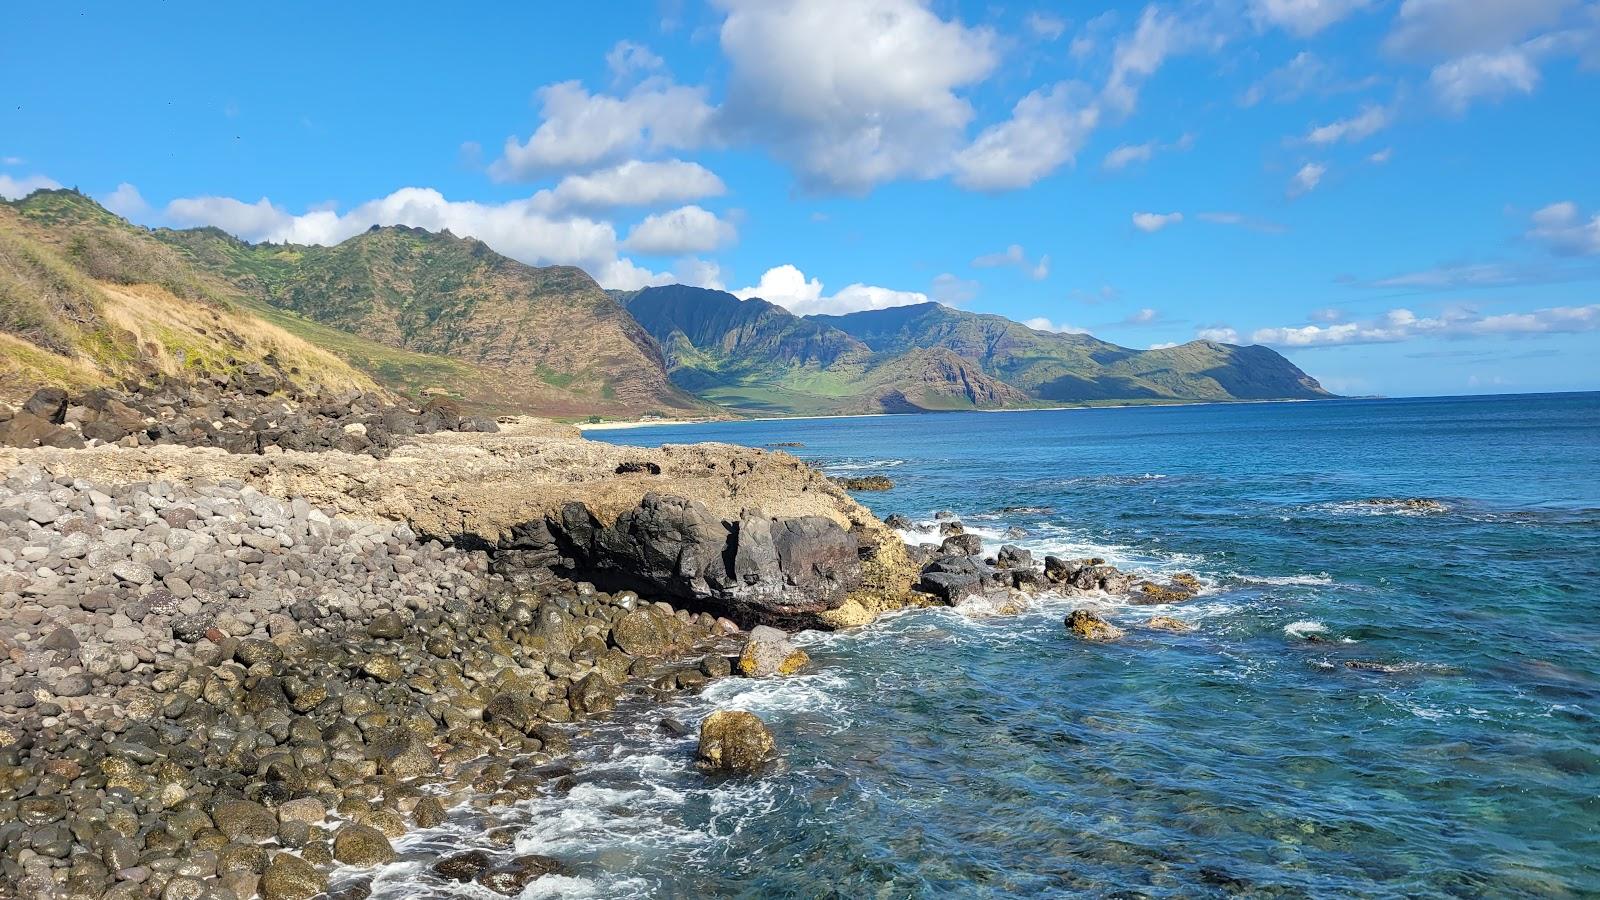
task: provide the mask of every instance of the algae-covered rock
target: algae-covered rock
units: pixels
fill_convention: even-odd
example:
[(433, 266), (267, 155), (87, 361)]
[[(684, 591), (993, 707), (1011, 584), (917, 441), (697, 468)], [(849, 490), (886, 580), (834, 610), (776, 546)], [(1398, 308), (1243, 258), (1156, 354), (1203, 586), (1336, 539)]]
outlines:
[(1117, 640), (1126, 634), (1123, 630), (1111, 624), (1101, 617), (1087, 610), (1077, 609), (1068, 614), (1065, 619), (1065, 625), (1068, 631), (1078, 637), (1089, 641), (1106, 642)]
[(328, 885), (328, 878), (314, 866), (302, 859), (289, 853), (281, 852), (273, 857), (266, 867), (260, 879), (260, 892), (263, 900), (309, 900), (325, 891)]
[(723, 710), (710, 714), (701, 724), (696, 763), (701, 769), (712, 772), (739, 773), (753, 773), (763, 768), (775, 752), (776, 742), (771, 732), (759, 717), (747, 711)]
[(333, 858), (343, 864), (361, 867), (368, 867), (385, 864), (393, 860), (395, 853), (389, 840), (383, 833), (369, 826), (351, 823), (343, 826), (335, 836), (333, 844)]

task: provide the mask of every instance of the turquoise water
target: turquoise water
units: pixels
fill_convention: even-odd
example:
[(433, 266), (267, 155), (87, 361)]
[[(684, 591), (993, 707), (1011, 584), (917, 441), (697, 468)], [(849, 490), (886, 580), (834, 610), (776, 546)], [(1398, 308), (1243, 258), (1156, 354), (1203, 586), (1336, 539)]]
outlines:
[[(857, 633), (805, 636), (813, 673), (786, 681), (725, 680), (670, 711), (691, 724), (712, 707), (752, 708), (769, 720), (785, 753), (783, 769), (758, 781), (709, 782), (690, 768), (693, 740), (661, 737), (649, 716), (610, 726), (590, 746), (586, 779), (568, 796), (528, 803), (519, 848), (571, 858), (577, 874), (543, 889), (591, 896), (1002, 897), (1082, 895), (1136, 897), (1250, 896), (1319, 897), (1596, 896), (1600, 889), (1600, 394), (1090, 410), (755, 422), (598, 432), (596, 438), (637, 445), (715, 440), (750, 445), (803, 441), (793, 452), (832, 472), (884, 472), (896, 489), (859, 497), (877, 512), (923, 519), (950, 508), (994, 544), (1013, 526), (1034, 551), (1104, 556), (1125, 569), (1198, 573), (1208, 586), (1200, 598), (1172, 607), (1109, 606), (1104, 615), (1130, 629), (1122, 642), (1090, 645), (1066, 636), (1060, 620), (1076, 601), (1049, 598), (1021, 617), (977, 619), (944, 609), (905, 613)], [(1139, 624), (1159, 612), (1196, 626), (1189, 635), (1149, 631)], [(1365, 502), (1400, 497), (1438, 500), (1430, 511)]]

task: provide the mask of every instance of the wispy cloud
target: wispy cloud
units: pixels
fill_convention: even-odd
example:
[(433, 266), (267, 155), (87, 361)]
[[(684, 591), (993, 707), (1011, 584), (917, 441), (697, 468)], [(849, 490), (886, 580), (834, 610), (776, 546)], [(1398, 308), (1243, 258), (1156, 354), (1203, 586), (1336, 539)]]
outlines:
[(1037, 281), (1045, 279), (1049, 275), (1051, 266), (1049, 254), (1042, 255), (1036, 260), (1029, 260), (1022, 245), (1012, 244), (1002, 251), (982, 255), (972, 260), (971, 265), (977, 268), (991, 268), (1014, 267), (1021, 271), (1030, 278)]
[(1132, 215), (1132, 224), (1139, 230), (1146, 233), (1154, 233), (1172, 225), (1180, 224), (1185, 216), (1180, 212), (1161, 213), (1145, 212), (1137, 212)]
[(1397, 308), (1371, 320), (1323, 325), (1316, 324), (1256, 329), (1250, 336), (1251, 342), (1276, 346), (1305, 348), (1357, 344), (1392, 343), (1421, 338), (1457, 338), (1499, 336), (1519, 336), (1587, 332), (1600, 329), (1600, 303), (1584, 306), (1548, 307), (1525, 312), (1484, 315), (1467, 308), (1450, 310), (1435, 316), (1419, 316), (1409, 309)]
[(1321, 163), (1306, 163), (1291, 179), (1286, 192), (1291, 199), (1304, 195), (1316, 189), (1320, 184), (1327, 171), (1327, 167)]

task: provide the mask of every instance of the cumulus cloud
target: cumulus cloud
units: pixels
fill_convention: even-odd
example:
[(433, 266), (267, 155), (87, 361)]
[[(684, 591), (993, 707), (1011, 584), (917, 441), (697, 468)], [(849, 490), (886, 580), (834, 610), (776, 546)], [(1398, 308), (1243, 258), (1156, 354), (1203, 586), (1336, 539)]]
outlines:
[(612, 74), (614, 83), (622, 83), (639, 76), (659, 71), (665, 68), (665, 61), (646, 46), (627, 40), (618, 42), (606, 55), (607, 65)]
[(707, 252), (733, 242), (738, 235), (734, 226), (698, 205), (689, 205), (662, 213), (650, 215), (632, 229), (624, 245), (628, 250), (651, 255), (668, 255), (673, 256)]
[(1600, 329), (1600, 303), (1584, 306), (1548, 307), (1527, 312), (1485, 315), (1466, 309), (1451, 310), (1436, 316), (1420, 317), (1410, 310), (1402, 308), (1391, 310), (1377, 318), (1361, 322), (1256, 329), (1250, 339), (1255, 343), (1287, 347), (1315, 347), (1353, 344), (1390, 343), (1428, 337), (1454, 338), (1588, 332)]
[(1034, 280), (1042, 280), (1048, 276), (1050, 271), (1050, 257), (1044, 254), (1036, 261), (1030, 261), (1021, 245), (1011, 244), (1003, 251), (982, 255), (974, 259), (971, 264), (975, 267), (982, 268), (1015, 267)]
[(1600, 213), (1593, 213), (1586, 220), (1574, 202), (1567, 201), (1550, 204), (1532, 214), (1532, 226), (1528, 234), (1530, 238), (1544, 244), (1556, 253), (1563, 255), (1600, 255)]
[(164, 214), (176, 225), (213, 225), (247, 240), (333, 245), (377, 225), (405, 225), (478, 238), (500, 253), (532, 265), (564, 264), (583, 267), (604, 287), (628, 289), (669, 282), (672, 276), (647, 270), (618, 255), (619, 242), (612, 224), (580, 216), (552, 216), (531, 198), (496, 204), (449, 200), (432, 188), (406, 187), (341, 213), (331, 209), (312, 210), (295, 216), (263, 198), (252, 204), (225, 197), (180, 198), (169, 203)]
[(1160, 314), (1156, 309), (1146, 307), (1138, 310), (1128, 316), (1123, 320), (1122, 325), (1139, 326), (1157, 324), (1160, 319)]
[(784, 264), (767, 270), (756, 285), (731, 292), (742, 299), (759, 298), (783, 306), (797, 315), (840, 314), (872, 309), (879, 309), (930, 302), (928, 296), (920, 292), (900, 291), (858, 283), (849, 285), (833, 295), (826, 295), (821, 280), (807, 277), (793, 264)]
[(559, 172), (592, 168), (644, 150), (690, 149), (702, 146), (710, 140), (709, 127), (714, 111), (707, 101), (704, 88), (683, 86), (652, 78), (623, 96), (593, 95), (576, 80), (554, 84), (539, 89), (542, 122), (525, 142), (512, 137), (506, 140), (502, 157), (490, 166), (490, 175), (500, 180), (526, 180)]
[(553, 189), (536, 195), (551, 209), (598, 209), (632, 206), (651, 206), (724, 195), (727, 187), (717, 175), (697, 163), (673, 159), (662, 161), (632, 161), (588, 174), (572, 175), (563, 178)]
[(1028, 319), (1022, 323), (1027, 327), (1034, 330), (1066, 334), (1089, 334), (1088, 329), (1065, 323), (1054, 323), (1046, 317), (1037, 317)]
[(1222, 325), (1200, 328), (1197, 333), (1197, 339), (1227, 344), (1239, 344), (1241, 339), (1237, 330), (1231, 327)]
[(1315, 145), (1329, 145), (1343, 141), (1353, 143), (1360, 141), (1375, 134), (1390, 124), (1391, 114), (1385, 107), (1374, 105), (1367, 105), (1357, 115), (1312, 128), (1304, 138), (1305, 142)]
[(985, 129), (970, 146), (955, 156), (956, 182), (964, 187), (986, 191), (1010, 190), (1030, 186), (1063, 165), (1072, 162), (1099, 122), (1100, 112), (1083, 85), (1071, 82), (1061, 82), (1047, 89), (1036, 90), (1023, 98), (1014, 106), (1011, 118)]
[(146, 215), (151, 209), (135, 185), (123, 182), (114, 191), (100, 198), (101, 204), (110, 211), (125, 218), (132, 219)]
[(1153, 233), (1169, 226), (1181, 223), (1184, 217), (1181, 212), (1162, 213), (1142, 212), (1133, 213), (1132, 220), (1134, 227), (1146, 233)]
[(1370, 0), (1250, 0), (1250, 16), (1261, 27), (1279, 27), (1299, 37), (1310, 37), (1357, 11), (1370, 6)]
[(1291, 198), (1299, 197), (1317, 188), (1327, 171), (1327, 167), (1319, 163), (1307, 163), (1293, 176), (1287, 189), (1287, 195)]
[(0, 172), (0, 198), (11, 200), (19, 199), (37, 190), (46, 189), (59, 189), (61, 185), (48, 177), (40, 175), (25, 176), (20, 178), (16, 178)]
[(802, 184), (808, 188), (858, 193), (895, 178), (932, 178), (944, 173), (974, 114), (970, 103), (957, 92), (986, 79), (998, 61), (994, 32), (941, 18), (919, 0), (812, 0), (805, 2), (762, 0), (716, 0), (728, 14), (720, 30), (720, 43), (732, 69), (721, 121), (728, 133), (767, 143), (774, 154), (795, 168)]

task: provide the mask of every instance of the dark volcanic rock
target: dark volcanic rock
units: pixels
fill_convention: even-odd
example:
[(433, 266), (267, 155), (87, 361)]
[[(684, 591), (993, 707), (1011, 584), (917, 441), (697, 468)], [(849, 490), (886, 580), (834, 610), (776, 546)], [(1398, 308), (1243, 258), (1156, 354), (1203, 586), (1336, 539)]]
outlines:
[(822, 517), (771, 518), (756, 510), (746, 510), (737, 523), (720, 520), (701, 503), (677, 496), (650, 493), (634, 508), (609, 525), (599, 522), (582, 503), (569, 504), (538, 527), (530, 525), (516, 531), (510, 552), (540, 560), (561, 559), (568, 575), (704, 605), (746, 627), (756, 624), (803, 627), (817, 624), (817, 614), (838, 606), (860, 582), (860, 557), (856, 537), (833, 521)]

